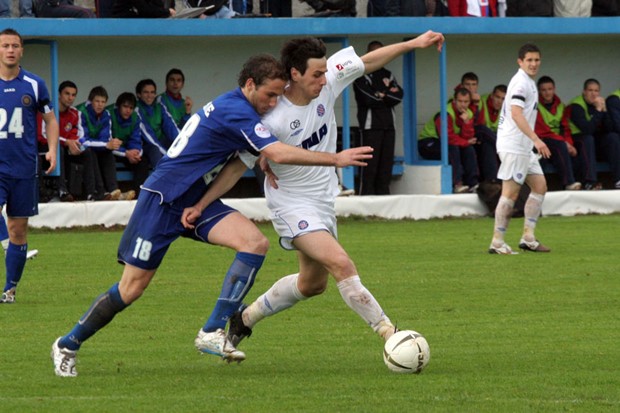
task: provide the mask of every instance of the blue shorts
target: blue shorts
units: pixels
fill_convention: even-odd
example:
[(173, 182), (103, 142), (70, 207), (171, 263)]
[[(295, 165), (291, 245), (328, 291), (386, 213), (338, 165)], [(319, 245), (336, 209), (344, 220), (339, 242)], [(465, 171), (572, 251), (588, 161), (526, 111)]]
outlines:
[(119, 262), (126, 263), (145, 270), (158, 269), (171, 243), (180, 236), (203, 242), (208, 242), (208, 235), (211, 229), (223, 218), (236, 210), (224, 204), (219, 200), (215, 201), (204, 210), (201, 216), (195, 223), (195, 228), (191, 230), (185, 229), (180, 221), (184, 209), (170, 204), (160, 204), (161, 195), (143, 189), (140, 193), (137, 203), (121, 239), (117, 256)]
[(22, 218), (34, 216), (38, 214), (39, 191), (38, 178), (35, 177), (24, 179), (13, 178), (0, 176), (0, 205), (6, 205), (6, 210), (7, 216), (17, 218)]

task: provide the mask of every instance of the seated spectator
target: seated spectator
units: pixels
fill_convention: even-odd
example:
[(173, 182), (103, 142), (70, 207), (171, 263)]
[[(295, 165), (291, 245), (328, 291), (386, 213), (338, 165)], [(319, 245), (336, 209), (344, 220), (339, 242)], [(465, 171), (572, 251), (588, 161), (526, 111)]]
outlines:
[[(260, 13), (269, 15), (272, 17), (292, 17), (292, 0), (260, 0)], [(237, 9), (234, 10), (238, 11)]]
[(553, 0), (506, 0), (507, 5), (506, 16), (509, 17), (553, 17)]
[(467, 72), (462, 75), (460, 84), (455, 88), (455, 90), (462, 87), (470, 91), (471, 101), (469, 108), (472, 112), (476, 118), (481, 108), (481, 98), (478, 92), (479, 83), (479, 79), (477, 75), (473, 72)]
[[(20, 17), (35, 17), (33, 10), (33, 0), (19, 0), (19, 13)], [(0, 0), (0, 18), (11, 18), (11, 10), (12, 0)]]
[(470, 17), (498, 17), (497, 6), (497, 0), (448, 0), (448, 7), (450, 16), (457, 17), (457, 16)]
[(583, 94), (570, 101), (570, 126), (574, 144), (579, 154), (584, 154), (580, 159), (578, 177), (584, 182), (586, 190), (601, 189), (602, 185), (598, 182), (596, 164), (597, 160), (605, 160), (610, 164), (613, 179), (615, 183), (615, 188), (620, 189), (620, 134), (613, 132), (612, 117), (608, 116), (605, 99), (600, 94), (600, 83), (595, 79), (587, 79), (584, 84)]
[(34, 0), (34, 12), (37, 17), (52, 18), (68, 17), (69, 18), (96, 18), (95, 13), (90, 9), (82, 7), (76, 6), (73, 0)]
[(478, 145), (475, 146), (480, 170), (480, 181), (494, 181), (496, 180), (499, 163), (497, 155), (496, 146), (497, 132), (501, 109), (506, 95), (507, 89), (506, 85), (496, 85), (491, 94), (480, 97), (480, 109), (475, 126), (475, 135), (478, 140)]
[(176, 15), (175, 7), (168, 7), (163, 0), (115, 0), (112, 9), (112, 17), (119, 18), (167, 18)]
[(551, 152), (551, 157), (548, 159), (541, 159), (541, 163), (546, 162), (550, 162), (555, 168), (561, 180), (562, 186), (567, 190), (580, 190), (582, 186), (581, 182), (576, 181), (573, 170), (573, 162), (571, 158), (577, 157), (577, 150), (573, 145), (573, 141), (568, 122), (567, 112), (564, 105), (556, 94), (555, 84), (552, 78), (548, 76), (542, 76), (537, 83), (539, 95), (539, 102), (535, 130), (536, 135), (543, 140)]
[[(478, 185), (478, 166), (474, 146), (477, 142), (474, 130), (474, 115), (469, 107), (471, 102), (470, 91), (464, 88), (457, 88), (452, 101), (448, 103), (446, 110), (447, 114), (448, 144), (449, 163), (452, 167), (454, 193), (475, 192)], [(439, 139), (441, 127), (440, 113), (438, 113), (427, 122), (420, 135), (418, 143), (418, 150), (423, 158), (439, 160), (441, 152)]]
[(113, 138), (111, 132), (111, 117), (109, 112), (105, 109), (108, 99), (107, 91), (101, 86), (96, 86), (89, 92), (88, 101), (77, 106), (81, 113), (81, 123), (84, 135), (81, 141), (83, 145), (93, 151), (96, 168), (95, 167), (97, 191), (96, 195), (89, 195), (86, 200), (115, 200), (122, 199), (126, 200), (133, 199), (132, 191), (123, 193), (119, 189), (116, 177), (116, 161), (112, 151), (119, 149), (122, 143), (119, 139)]
[[(79, 90), (73, 81), (63, 81), (59, 87), (58, 107), (59, 115), (59, 141), (60, 145), (59, 160), (60, 175), (57, 179), (58, 195), (59, 200), (63, 202), (70, 202), (82, 193), (82, 181), (86, 195), (95, 198), (96, 194), (95, 162), (93, 152), (83, 147), (80, 141), (83, 136), (80, 112), (73, 105)], [(45, 134), (45, 123), (39, 114), (38, 121), (38, 139), (41, 145), (47, 146), (47, 138)], [(67, 181), (80, 183), (78, 188), (73, 189), (75, 193), (70, 192)]]
[(163, 104), (156, 102), (157, 93), (155, 82), (151, 79), (142, 79), (136, 86), (136, 95), (138, 99), (136, 109), (141, 121), (141, 131), (142, 135), (144, 156), (148, 159), (151, 169), (154, 169), (156, 164), (164, 155), (178, 134), (179, 130), (173, 118)]
[(159, 95), (156, 102), (163, 104), (173, 118), (179, 129), (182, 129), (192, 113), (193, 101), (189, 96), (185, 96), (185, 98), (180, 94), (184, 86), (185, 77), (181, 69), (173, 68), (166, 74), (166, 88), (165, 92)]
[(433, 16), (435, 12), (437, 0), (369, 0), (367, 4), (367, 17), (378, 17), (387, 16), (391, 17), (398, 16)]
[(119, 140), (122, 142), (120, 146), (112, 151), (116, 158), (116, 161), (121, 162), (133, 173), (132, 190), (133, 194), (132, 198), (140, 192), (140, 187), (149, 175), (149, 165), (147, 160), (143, 156), (139, 116), (135, 113), (136, 99), (132, 93), (124, 92), (119, 95), (114, 105), (111, 105), (106, 108), (110, 114), (112, 122), (111, 126), (113, 139)]
[(582, 0), (578, 1), (570, 0), (553, 0), (554, 10), (554, 17), (590, 17), (592, 8), (592, 0)]
[(606, 105), (608, 113), (611, 123), (610, 127), (612, 132), (616, 133), (620, 133), (620, 89), (616, 89), (606, 100)]
[(620, 13), (620, 0), (593, 0), (592, 10), (591, 14), (594, 18), (594, 16), (618, 16)]
[[(205, 19), (213, 19), (232, 18), (238, 15), (236, 11), (230, 8), (226, 5), (231, 5), (232, 8), (236, 6), (229, 0), (184, 0), (186, 7), (210, 7), (200, 18)], [(239, 7), (238, 2), (237, 3), (237, 7)]]
[(325, 17), (329, 16), (338, 17), (354, 17), (357, 15), (356, 8), (356, 0), (299, 0), (302, 2), (307, 4), (315, 10), (315, 13), (305, 17)]

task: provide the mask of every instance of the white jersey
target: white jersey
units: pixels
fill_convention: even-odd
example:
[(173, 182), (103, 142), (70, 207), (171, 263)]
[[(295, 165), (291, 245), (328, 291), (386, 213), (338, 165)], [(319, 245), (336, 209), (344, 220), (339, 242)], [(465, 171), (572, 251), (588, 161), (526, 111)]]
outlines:
[(513, 77), (508, 85), (506, 97), (502, 107), (497, 134), (497, 140), (496, 144), (497, 152), (505, 152), (526, 155), (530, 154), (534, 146), (533, 141), (520, 130), (512, 118), (511, 107), (514, 105), (522, 107), (524, 116), (531, 128), (534, 130), (537, 113), (538, 94), (536, 83), (524, 70), (520, 69)]
[[(334, 110), (336, 100), (343, 90), (364, 73), (365, 65), (351, 46), (339, 51), (327, 60), (326, 84), (318, 97), (305, 106), (294, 105), (284, 96), (279, 97), (278, 103), (273, 110), (263, 117), (263, 123), (279, 141), (289, 145), (301, 147), (307, 150), (336, 153), (337, 127)], [(265, 184), (265, 192), (268, 207), (272, 210), (283, 207), (298, 205), (304, 199), (321, 203), (328, 202), (332, 203), (339, 192), (337, 175), (334, 167), (286, 165), (270, 162), (270, 166), (278, 179), (278, 190)]]

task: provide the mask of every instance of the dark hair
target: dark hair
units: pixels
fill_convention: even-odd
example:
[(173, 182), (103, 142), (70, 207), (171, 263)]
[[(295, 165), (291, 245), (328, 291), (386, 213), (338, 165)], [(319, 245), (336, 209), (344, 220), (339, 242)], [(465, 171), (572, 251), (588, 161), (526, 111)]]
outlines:
[(72, 81), (67, 80), (60, 83), (58, 90), (60, 94), (65, 88), (75, 88), (77, 93), (78, 88), (76, 84)]
[(144, 87), (148, 85), (152, 85), (157, 91), (157, 87), (155, 82), (151, 79), (141, 79), (137, 84), (135, 90), (136, 95), (140, 94), (144, 88)]
[(463, 87), (457, 87), (454, 92), (454, 98), (455, 100), (458, 95), (467, 95), (471, 100), (471, 92), (467, 89)]
[(461, 83), (462, 85), (465, 80), (474, 80), (479, 83), (479, 79), (477, 75), (473, 72), (467, 72), (463, 74), (461, 78)]
[(497, 91), (504, 92), (502, 93), (507, 93), (507, 86), (504, 84), (499, 84), (494, 87), (492, 93), (494, 93)]
[(308, 37), (304, 38), (298, 38), (287, 41), (283, 46), (281, 50), (281, 61), (289, 77), (292, 69), (293, 68), (297, 69), (303, 76), (307, 68), (307, 61), (312, 58), (320, 59), (326, 57), (326, 46), (320, 39), (312, 37)]
[(90, 92), (89, 93), (88, 100), (91, 101), (96, 97), (98, 96), (100, 97), (104, 97), (107, 102), (108, 98), (108, 94), (106, 90), (103, 86), (97, 86), (93, 88), (92, 88)]
[(116, 107), (119, 108), (124, 104), (128, 104), (135, 108), (136, 106), (136, 98), (134, 94), (129, 92), (122, 92), (117, 98), (115, 104)]
[(539, 87), (543, 84), (550, 83), (554, 85), (555, 87), (555, 83), (553, 79), (549, 76), (545, 76), (547, 75), (540, 77), (539, 80), (537, 82), (537, 87)]
[(240, 87), (244, 87), (248, 79), (252, 79), (257, 87), (263, 84), (268, 80), (280, 79), (286, 81), (287, 79), (286, 73), (281, 63), (274, 57), (268, 54), (260, 54), (251, 57), (245, 62), (238, 77), (238, 84)]
[(376, 40), (372, 40), (374, 41), (369, 42), (367, 46), (367, 52), (380, 48), (384, 46), (382, 42)]
[(2, 35), (10, 35), (19, 37), (20, 41), (20, 43), (23, 47), (23, 39), (21, 35), (15, 30), (11, 28), (7, 28), (1, 31), (0, 33), (0, 37)]
[(585, 90), (590, 84), (595, 84), (599, 86), (600, 89), (600, 85), (599, 81), (593, 78), (588, 78), (584, 83), (583, 89)]
[(171, 68), (166, 75), (166, 81), (167, 83), (171, 75), (180, 75), (182, 79), (183, 82), (185, 82), (185, 78), (184, 74), (180, 69), (176, 68)]
[(524, 59), (527, 53), (537, 53), (541, 54), (540, 50), (535, 44), (529, 43), (525, 43), (527, 44), (522, 45), (519, 50), (518, 53), (518, 58), (522, 60)]

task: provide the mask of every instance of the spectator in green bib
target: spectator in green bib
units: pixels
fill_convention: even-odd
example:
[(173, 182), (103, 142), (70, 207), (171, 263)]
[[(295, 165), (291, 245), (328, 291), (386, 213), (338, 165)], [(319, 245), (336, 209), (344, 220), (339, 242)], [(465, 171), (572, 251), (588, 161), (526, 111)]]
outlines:
[(182, 129), (192, 113), (193, 102), (191, 98), (188, 96), (183, 97), (181, 93), (185, 82), (185, 77), (183, 72), (177, 68), (173, 68), (166, 75), (166, 91), (158, 96), (157, 101), (165, 106), (168, 111), (171, 115), (179, 129)]

